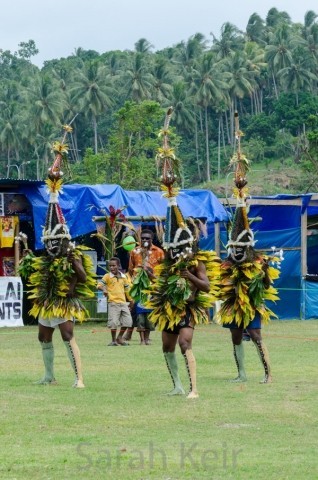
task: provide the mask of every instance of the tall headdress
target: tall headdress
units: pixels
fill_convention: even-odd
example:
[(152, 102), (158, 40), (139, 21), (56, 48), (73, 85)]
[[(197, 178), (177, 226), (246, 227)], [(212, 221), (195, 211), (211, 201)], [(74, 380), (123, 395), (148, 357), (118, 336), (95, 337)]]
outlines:
[(179, 192), (178, 188), (174, 186), (180, 173), (180, 166), (179, 161), (176, 157), (173, 149), (169, 144), (169, 125), (173, 110), (171, 106), (167, 112), (165, 119), (164, 126), (159, 135), (163, 138), (163, 146), (158, 149), (157, 160), (157, 167), (162, 169), (161, 182), (161, 189), (164, 191), (163, 196), (167, 199), (168, 203), (166, 218), (164, 238), (162, 245), (165, 250), (172, 248), (178, 248), (187, 245), (190, 250), (194, 241), (194, 237), (191, 231), (188, 227), (184, 219), (181, 211), (177, 203), (177, 196)]
[(55, 156), (54, 161), (48, 172), (48, 177), (45, 183), (47, 184), (49, 193), (49, 201), (45, 224), (43, 230), (41, 239), (44, 244), (48, 254), (53, 257), (60, 254), (63, 240), (70, 240), (71, 236), (58, 200), (59, 194), (62, 189), (63, 177), (62, 165), (67, 166), (67, 161), (68, 145), (65, 143), (66, 135), (73, 130), (69, 125), (64, 125), (64, 134), (61, 142), (57, 141), (53, 144), (52, 149)]
[(246, 201), (248, 193), (246, 174), (249, 168), (249, 162), (246, 157), (241, 151), (240, 140), (243, 134), (239, 129), (238, 113), (235, 114), (236, 141), (237, 147), (236, 152), (231, 159), (230, 165), (234, 166), (234, 187), (233, 192), (236, 199), (236, 208), (227, 245), (229, 257), (222, 262), (220, 272), (220, 288), (218, 292), (218, 299), (223, 301), (221, 307), (217, 314), (218, 321), (223, 324), (230, 324), (234, 321), (239, 327), (246, 327), (258, 314), (265, 324), (272, 317), (276, 316), (266, 305), (267, 300), (274, 301), (278, 299), (277, 291), (272, 285), (273, 281), (279, 276), (279, 270), (270, 265), (273, 261), (278, 262), (277, 257), (271, 258), (265, 254), (255, 251), (254, 247), (255, 243), (254, 236), (249, 224)]
[(248, 193), (246, 174), (249, 169), (249, 162), (245, 155), (241, 152), (240, 139), (243, 134), (239, 128), (239, 121), (238, 114), (236, 111), (235, 116), (235, 134), (237, 147), (236, 152), (231, 159), (230, 165), (233, 165), (235, 169), (234, 178), (234, 195), (237, 200), (236, 204), (236, 208), (230, 231), (229, 240), (227, 246), (229, 255), (235, 263), (240, 263), (247, 260), (249, 255), (252, 253), (255, 243), (254, 238), (254, 234), (250, 227), (247, 212), (246, 198)]

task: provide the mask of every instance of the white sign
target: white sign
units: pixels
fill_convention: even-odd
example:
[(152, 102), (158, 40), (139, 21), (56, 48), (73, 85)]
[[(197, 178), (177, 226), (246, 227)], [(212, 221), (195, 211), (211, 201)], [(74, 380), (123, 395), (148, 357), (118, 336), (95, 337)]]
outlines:
[(97, 313), (106, 313), (107, 311), (107, 297), (105, 297), (102, 291), (98, 291), (97, 294)]
[(23, 326), (22, 308), (23, 294), (23, 287), (22, 282), (20, 277), (0, 277), (0, 327), (12, 327)]

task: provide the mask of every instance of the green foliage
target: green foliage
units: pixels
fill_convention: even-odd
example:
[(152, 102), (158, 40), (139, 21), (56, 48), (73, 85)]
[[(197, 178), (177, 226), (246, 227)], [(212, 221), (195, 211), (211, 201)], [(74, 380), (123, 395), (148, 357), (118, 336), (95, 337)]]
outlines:
[(262, 139), (263, 144), (270, 145), (274, 142), (277, 129), (276, 119), (273, 114), (267, 116), (265, 113), (261, 113), (250, 117), (244, 121), (248, 123), (244, 131), (247, 139), (253, 138)]
[(34, 40), (30, 40), (27, 42), (20, 42), (19, 45), (18, 55), (22, 58), (26, 59), (30, 59), (33, 56), (37, 55), (39, 52), (38, 48), (37, 48), (35, 43)]
[(262, 162), (264, 159), (265, 147), (265, 143), (262, 139), (261, 137), (255, 136), (249, 141), (245, 144), (244, 149), (248, 158), (252, 158), (253, 160), (253, 164)]
[(132, 298), (135, 302), (141, 302), (141, 304), (144, 304), (147, 300), (148, 296), (144, 292), (144, 290), (148, 290), (150, 283), (150, 281), (147, 273), (143, 268), (139, 268), (139, 269), (134, 279), (132, 287), (129, 293)]
[(300, 160), (300, 164), (302, 169), (305, 174), (307, 180), (306, 183), (306, 192), (316, 191), (318, 188), (318, 115), (310, 115), (307, 120), (307, 124), (309, 129), (306, 133), (301, 136), (298, 143)]
[(109, 166), (109, 162), (107, 154), (102, 152), (95, 154), (94, 153), (92, 148), (87, 148), (82, 162), (79, 162), (73, 165), (72, 166), (72, 180), (74, 183), (89, 184), (107, 183), (111, 183), (106, 177), (107, 167)]
[(280, 95), (278, 99), (274, 104), (274, 110), (277, 117), (277, 126), (288, 129), (294, 136), (301, 132), (310, 114), (315, 114), (318, 110), (318, 97), (308, 92), (299, 93), (298, 106), (294, 94), (290, 93), (284, 93)]
[[(212, 46), (202, 34), (197, 33), (173, 46), (154, 52), (149, 41), (143, 37), (135, 43), (135, 51), (112, 51), (100, 53), (78, 47), (69, 57), (46, 61), (41, 70), (30, 62), (38, 50), (33, 40), (20, 42), (18, 52), (0, 51), (0, 176), (7, 176), (7, 164), (18, 165), (32, 160), (36, 167), (27, 169), (28, 179), (45, 179), (51, 158), (51, 142), (57, 139), (62, 125), (74, 118), (70, 146), (76, 181), (105, 181), (119, 184), (130, 189), (153, 189), (157, 187), (157, 174), (154, 160), (158, 141), (156, 134), (161, 126), (166, 108), (171, 105), (174, 110), (171, 125), (182, 138), (182, 145), (178, 153), (183, 165), (183, 185), (190, 188), (194, 183), (201, 186), (212, 177), (224, 175), (235, 144), (233, 123), (234, 111), (238, 110), (242, 129), (257, 163), (265, 159), (268, 163), (279, 157), (282, 163), (286, 163), (286, 156), (292, 154), (294, 163), (299, 162), (299, 145), (292, 139), (284, 152), (287, 136), (300, 137), (309, 115), (315, 115), (318, 110), (317, 79), (318, 43), (316, 14), (312, 11), (307, 12), (303, 23), (293, 23), (287, 13), (271, 8), (265, 20), (255, 13), (249, 18), (245, 33), (225, 20), (219, 33), (213, 32)], [(87, 150), (94, 148), (95, 159)], [(299, 189), (305, 188), (304, 183), (298, 183)]]
[(154, 161), (158, 147), (160, 146), (160, 140), (157, 135), (164, 116), (164, 111), (157, 102), (149, 101), (145, 101), (139, 104), (127, 100), (121, 109), (114, 115), (114, 124), (109, 139), (109, 143), (107, 153), (108, 164), (107, 173), (107, 181), (110, 183), (120, 184), (123, 188), (130, 189), (153, 189), (156, 184), (156, 166)]

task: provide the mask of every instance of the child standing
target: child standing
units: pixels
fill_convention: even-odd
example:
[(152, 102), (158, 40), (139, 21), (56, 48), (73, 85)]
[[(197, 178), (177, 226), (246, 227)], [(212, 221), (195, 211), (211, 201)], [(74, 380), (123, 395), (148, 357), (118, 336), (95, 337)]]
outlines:
[[(97, 288), (103, 291), (104, 295), (108, 298), (108, 327), (111, 331), (111, 337), (112, 339), (108, 346), (116, 346), (120, 345), (125, 346), (129, 344), (124, 341), (122, 337), (127, 328), (132, 327), (132, 318), (130, 312), (133, 306), (133, 302), (128, 293), (131, 287), (131, 281), (129, 276), (120, 271), (121, 264), (119, 258), (113, 256), (109, 261), (109, 273), (105, 274), (102, 279), (98, 282)], [(117, 328), (120, 328), (119, 335), (117, 336)]]

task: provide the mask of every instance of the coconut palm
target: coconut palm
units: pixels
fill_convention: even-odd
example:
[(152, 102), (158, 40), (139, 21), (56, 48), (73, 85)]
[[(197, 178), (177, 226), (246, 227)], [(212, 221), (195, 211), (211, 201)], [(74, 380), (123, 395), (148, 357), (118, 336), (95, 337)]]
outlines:
[(151, 95), (151, 90), (153, 86), (154, 80), (149, 68), (149, 55), (137, 52), (139, 53), (133, 53), (129, 56), (125, 71), (122, 78), (123, 82), (123, 89), (126, 93), (126, 98), (130, 99), (140, 104), (144, 100), (149, 99)]
[(204, 110), (205, 126), (206, 161), (206, 178), (209, 182), (211, 178), (210, 173), (209, 134), (208, 115), (208, 108), (210, 107), (217, 106), (219, 102), (224, 101), (228, 87), (228, 82), (230, 78), (229, 74), (220, 68), (220, 63), (216, 61), (216, 56), (212, 51), (203, 55), (195, 70), (195, 88), (193, 91), (197, 104), (201, 106)]
[(142, 54), (146, 53), (150, 53), (153, 48), (153, 46), (147, 39), (143, 38), (140, 38), (135, 44), (135, 52), (142, 53)]
[(233, 55), (235, 52), (239, 51), (243, 48), (244, 44), (244, 37), (241, 31), (235, 26), (229, 22), (227, 22), (222, 25), (220, 38), (218, 40), (212, 32), (210, 33), (213, 37), (213, 45), (211, 49), (217, 56), (217, 61)]
[(281, 22), (274, 31), (269, 33), (269, 43), (265, 48), (265, 60), (268, 64), (269, 70), (272, 76), (276, 98), (278, 98), (278, 91), (275, 76), (279, 70), (290, 66), (294, 63), (293, 54), (293, 49), (305, 43), (298, 34), (293, 34), (291, 27), (286, 23)]
[(284, 11), (280, 12), (277, 8), (273, 7), (268, 12), (266, 18), (266, 23), (267, 27), (269, 27), (273, 29), (276, 29), (281, 23), (290, 25), (291, 23), (291, 19), (288, 13)]
[(246, 28), (246, 32), (247, 36), (250, 41), (255, 42), (263, 46), (266, 44), (266, 31), (265, 22), (257, 13), (253, 13), (250, 17)]
[(0, 143), (2, 150), (6, 151), (7, 158), (5, 167), (7, 167), (7, 177), (9, 177), (12, 160), (18, 165), (20, 162), (20, 149), (23, 134), (24, 124), (20, 107), (18, 102), (10, 101), (6, 102), (2, 100), (0, 102), (1, 109), (0, 110)]
[(251, 113), (261, 113), (263, 109), (263, 92), (266, 80), (265, 76), (267, 69), (267, 64), (264, 58), (264, 49), (255, 42), (246, 42), (244, 49), (246, 55), (245, 59), (246, 65), (247, 70), (253, 72), (253, 78), (254, 88), (251, 94)]
[(192, 74), (194, 68), (198, 59), (202, 54), (206, 50), (207, 42), (205, 38), (202, 34), (198, 33), (193, 36), (189, 38), (186, 42), (183, 41), (175, 47), (172, 61), (175, 66), (176, 64), (177, 71), (183, 78), (187, 77)]
[(63, 115), (65, 106), (65, 96), (63, 90), (59, 88), (57, 83), (53, 76), (39, 73), (29, 80), (29, 85), (23, 90), (23, 97), (29, 107), (29, 120), (33, 125), (36, 131), (39, 131), (44, 124), (48, 123), (51, 125), (59, 128), (62, 124)]
[(296, 99), (296, 104), (298, 107), (298, 95), (300, 91), (312, 91), (313, 87), (313, 82), (317, 82), (318, 78), (316, 75), (304, 67), (302, 63), (297, 64), (293, 64), (280, 70), (277, 74), (277, 78), (280, 79), (282, 85), (285, 91), (295, 93)]
[(154, 62), (152, 66), (151, 71), (153, 77), (151, 98), (159, 103), (163, 106), (168, 106), (168, 99), (171, 94), (172, 88), (171, 83), (172, 85), (173, 77), (172, 70), (168, 61), (165, 57), (161, 56), (155, 56)]
[(85, 117), (91, 120), (94, 133), (94, 146), (95, 154), (98, 154), (98, 117), (113, 105), (113, 101), (114, 89), (112, 85), (110, 77), (107, 77), (107, 72), (106, 67), (95, 61), (85, 63), (83, 69), (77, 69), (74, 73), (75, 80), (70, 92), (73, 101), (77, 107), (77, 111), (83, 113)]

